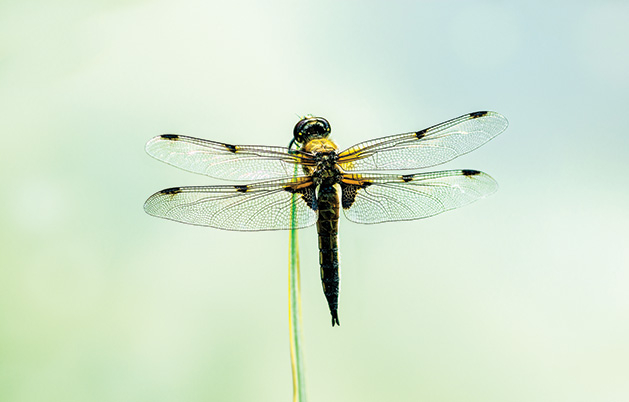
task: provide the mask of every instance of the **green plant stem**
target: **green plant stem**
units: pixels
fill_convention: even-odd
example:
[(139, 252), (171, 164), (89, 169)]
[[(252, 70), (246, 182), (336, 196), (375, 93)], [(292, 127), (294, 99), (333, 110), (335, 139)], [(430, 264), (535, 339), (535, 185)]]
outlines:
[(291, 360), (293, 384), (293, 402), (306, 402), (305, 383), (303, 362), (302, 339), (301, 303), (300, 282), (300, 270), (299, 261), (298, 238), (296, 226), (296, 214), (295, 205), (297, 194), (293, 194), (291, 213), (291, 220), (292, 226), (289, 237), (289, 323)]

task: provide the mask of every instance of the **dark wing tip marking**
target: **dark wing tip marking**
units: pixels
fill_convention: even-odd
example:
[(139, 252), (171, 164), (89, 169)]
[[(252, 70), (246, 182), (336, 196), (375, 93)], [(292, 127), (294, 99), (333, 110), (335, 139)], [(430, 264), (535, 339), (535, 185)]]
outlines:
[(428, 129), (424, 129), (420, 131), (417, 131), (415, 134), (417, 139), (420, 139), (426, 136)]
[(474, 112), (469, 114), (469, 116), (473, 118), (477, 118), (482, 117), (488, 114), (488, 111), (477, 111), (479, 112)]
[(246, 185), (235, 185), (234, 187), (238, 192), (245, 193), (249, 190), (249, 187)]
[(404, 182), (408, 182), (412, 180), (415, 175), (413, 174), (408, 174), (410, 175), (405, 175), (401, 176), (401, 178)]
[(174, 188), (170, 188), (162, 190), (159, 192), (160, 194), (173, 195), (181, 193), (182, 191), (181, 187), (172, 187)]
[(177, 140), (179, 139), (179, 135), (173, 134), (164, 134), (160, 136), (162, 139), (173, 140)]
[(230, 152), (235, 153), (237, 152), (237, 147), (235, 145), (227, 144), (223, 144)]
[(461, 171), (462, 174), (466, 176), (473, 176), (478, 175), (482, 172), (475, 170), (469, 169), (465, 169)]
[[(485, 116), (490, 112), (487, 111), (479, 111), (475, 112), (469, 113), (469, 117), (473, 119)], [(426, 136), (430, 128), (428, 128), (423, 130), (415, 132), (415, 135), (417, 139), (421, 139)]]

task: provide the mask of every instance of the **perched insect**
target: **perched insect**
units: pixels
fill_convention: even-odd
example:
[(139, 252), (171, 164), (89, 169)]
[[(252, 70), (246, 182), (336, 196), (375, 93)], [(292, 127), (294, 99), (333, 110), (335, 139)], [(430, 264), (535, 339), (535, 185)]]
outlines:
[[(146, 150), (154, 158), (185, 170), (221, 179), (259, 181), (252, 184), (184, 187), (167, 188), (150, 196), (143, 207), (151, 215), (185, 223), (239, 231), (275, 230), (307, 227), (317, 223), (322, 284), (332, 317), (332, 325), (339, 325), (338, 311), (339, 277), (338, 245), (337, 238), (340, 206), (350, 221), (367, 224), (425, 218), (465, 205), (493, 193), (497, 188), (496, 182), (486, 173), (469, 169), (407, 174), (384, 174), (376, 172), (425, 168), (446, 162), (475, 149), (504, 131), (508, 125), (506, 118), (495, 112), (481, 111), (463, 115), (423, 130), (379, 138), (357, 144), (341, 152), (328, 137), (331, 131), (329, 122), (325, 118), (308, 116), (300, 120), (294, 128), (294, 137), (289, 147), (234, 145), (172, 134), (159, 135), (147, 143)], [(290, 217), (293, 204), (295, 217)]]

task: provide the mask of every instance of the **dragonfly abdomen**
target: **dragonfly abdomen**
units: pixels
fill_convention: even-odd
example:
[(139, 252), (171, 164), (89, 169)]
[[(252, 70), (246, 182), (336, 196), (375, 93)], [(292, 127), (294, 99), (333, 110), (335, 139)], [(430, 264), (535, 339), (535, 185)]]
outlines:
[(323, 183), (320, 186), (318, 194), (318, 206), (319, 212), (317, 226), (319, 239), (320, 261), (321, 279), (324, 293), (328, 303), (332, 318), (332, 325), (340, 325), (337, 312), (338, 308), (338, 300), (340, 279), (339, 270), (338, 247), (339, 198), (336, 189), (332, 184)]

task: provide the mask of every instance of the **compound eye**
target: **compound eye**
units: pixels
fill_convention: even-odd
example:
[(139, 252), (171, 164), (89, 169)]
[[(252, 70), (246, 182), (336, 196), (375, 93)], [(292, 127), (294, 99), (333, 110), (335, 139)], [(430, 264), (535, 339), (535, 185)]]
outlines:
[(320, 123), (320, 126), (322, 130), (322, 135), (326, 137), (330, 134), (331, 130), (331, 128), (329, 122), (325, 119), (320, 117), (318, 118), (317, 119), (318, 123)]
[(299, 121), (294, 128), (294, 140), (299, 143), (303, 143), (315, 138), (324, 138), (329, 136), (331, 130), (329, 122), (325, 119), (320, 117), (308, 117)]
[(294, 128), (294, 134), (293, 132), (294, 140), (298, 143), (303, 143), (305, 132), (305, 130), (304, 132), (306, 126), (310, 120), (310, 118), (304, 118), (297, 123)]

